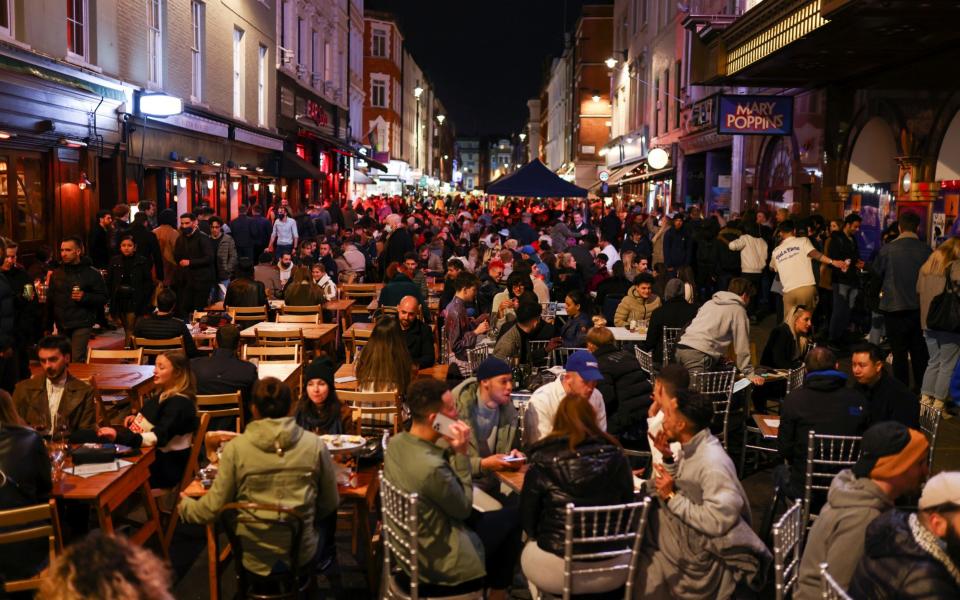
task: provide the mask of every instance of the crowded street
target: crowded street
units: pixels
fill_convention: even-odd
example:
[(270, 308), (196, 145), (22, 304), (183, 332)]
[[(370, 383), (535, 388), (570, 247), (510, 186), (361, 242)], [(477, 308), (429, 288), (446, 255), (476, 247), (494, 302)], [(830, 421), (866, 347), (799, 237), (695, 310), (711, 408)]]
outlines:
[(81, 0), (0, 2), (0, 598), (70, 600), (370, 599), (527, 600), (921, 600), (960, 599), (960, 85), (947, 75), (960, 58), (960, 4), (903, 0), (460, 0)]

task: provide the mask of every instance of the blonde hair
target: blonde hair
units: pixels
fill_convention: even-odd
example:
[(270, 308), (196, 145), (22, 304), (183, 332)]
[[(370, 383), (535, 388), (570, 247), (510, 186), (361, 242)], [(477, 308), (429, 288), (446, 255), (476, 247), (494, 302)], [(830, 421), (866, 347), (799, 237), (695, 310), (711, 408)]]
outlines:
[(95, 531), (79, 542), (69, 547), (51, 563), (44, 573), (37, 597), (52, 600), (173, 600), (174, 596), (169, 591), (170, 569), (151, 552), (121, 537), (109, 536), (99, 531)]
[(169, 350), (160, 355), (169, 361), (174, 371), (174, 378), (170, 383), (168, 388), (161, 390), (159, 398), (162, 401), (174, 395), (182, 395), (186, 396), (192, 400), (195, 400), (196, 394), (196, 380), (194, 375), (191, 370), (189, 360), (183, 350)]
[(960, 258), (960, 238), (956, 237), (951, 237), (939, 245), (931, 254), (922, 266), (920, 272), (926, 275), (944, 275), (950, 267), (952, 263)]

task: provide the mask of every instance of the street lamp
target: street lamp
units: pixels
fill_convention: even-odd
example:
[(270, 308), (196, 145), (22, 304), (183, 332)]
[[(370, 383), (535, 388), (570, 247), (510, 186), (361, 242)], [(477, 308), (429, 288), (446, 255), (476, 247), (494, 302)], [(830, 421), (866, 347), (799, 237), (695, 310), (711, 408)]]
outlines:
[(523, 142), (524, 142), (527, 136), (527, 134), (525, 133), (520, 133), (519, 136), (520, 141)]
[(607, 65), (608, 69), (614, 69), (617, 63), (618, 62), (616, 58), (610, 57), (605, 60), (606, 67)]
[(420, 98), (424, 90), (419, 84), (419, 81), (417, 85), (414, 89), (414, 94), (416, 101), (416, 139), (415, 143), (416, 163), (416, 168), (419, 169), (419, 160), (420, 156), (419, 154), (420, 136), (421, 134), (419, 121), (420, 119)]
[(442, 126), (446, 117), (442, 114), (438, 114), (436, 117), (436, 118), (441, 126)]
[[(444, 114), (439, 114), (435, 116), (438, 121), (441, 128), (446, 118)], [(440, 174), (439, 172), (440, 179), (442, 182), (443, 174), (443, 160), (441, 156), (440, 167)], [(438, 137), (440, 138), (438, 142), (442, 143), (442, 136), (438, 131)]]

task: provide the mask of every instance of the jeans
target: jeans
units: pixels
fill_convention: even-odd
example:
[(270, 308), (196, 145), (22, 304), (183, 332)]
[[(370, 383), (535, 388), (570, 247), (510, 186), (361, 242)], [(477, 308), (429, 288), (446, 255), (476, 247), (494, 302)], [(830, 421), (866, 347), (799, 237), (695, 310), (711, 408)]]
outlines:
[(85, 362), (89, 340), (91, 336), (92, 328), (88, 327), (84, 327), (70, 330), (65, 330), (61, 333), (71, 341), (71, 362)]
[(929, 358), (922, 380), (921, 392), (938, 400), (947, 400), (949, 395), (949, 384), (958, 359), (960, 355), (960, 336), (947, 333), (925, 330), (924, 336)]
[(715, 357), (692, 348), (678, 348), (676, 354), (676, 360), (687, 369), (690, 374), (697, 373), (714, 371), (722, 360), (723, 357)]
[(275, 246), (275, 250), (274, 257), (278, 260), (284, 254), (293, 254), (293, 244), (281, 244), (277, 243)]
[(928, 354), (920, 324), (920, 310), (916, 310), (884, 312), (885, 325), (893, 359), (893, 375), (908, 387), (910, 387), (910, 371), (913, 370), (914, 389), (921, 384), (928, 364)]
[(873, 344), (878, 345), (881, 343), (882, 338), (886, 335), (885, 330), (885, 324), (883, 314), (875, 311), (871, 311), (871, 326), (868, 337), (868, 341)]
[(829, 338), (831, 342), (838, 343), (843, 343), (846, 331), (850, 322), (853, 307), (859, 292), (858, 288), (849, 284), (833, 283), (833, 309), (830, 320), (829, 329)]

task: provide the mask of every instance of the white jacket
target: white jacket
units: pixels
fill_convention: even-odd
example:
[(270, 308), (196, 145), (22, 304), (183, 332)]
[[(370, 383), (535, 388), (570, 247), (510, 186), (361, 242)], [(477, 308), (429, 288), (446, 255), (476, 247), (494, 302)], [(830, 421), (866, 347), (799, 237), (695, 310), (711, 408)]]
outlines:
[(737, 239), (729, 243), (729, 250), (740, 252), (741, 266), (742, 272), (747, 273), (758, 274), (762, 272), (766, 263), (768, 248), (765, 240), (745, 234), (743, 234)]

